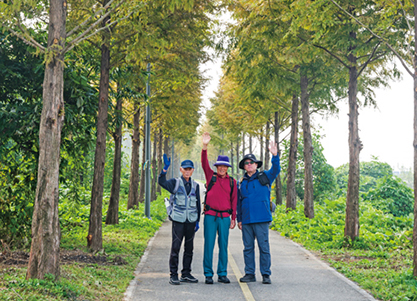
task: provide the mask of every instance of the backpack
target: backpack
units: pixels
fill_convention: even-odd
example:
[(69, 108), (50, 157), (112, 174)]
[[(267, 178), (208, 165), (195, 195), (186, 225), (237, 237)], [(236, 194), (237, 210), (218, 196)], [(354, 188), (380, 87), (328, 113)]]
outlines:
[[(222, 219), (223, 217), (222, 213), (226, 212), (230, 214), (231, 215), (233, 211), (232, 210), (232, 209), (222, 211), (211, 208), (210, 206), (206, 204), (206, 200), (207, 196), (208, 193), (216, 182), (217, 180), (217, 174), (218, 173), (214, 172), (212, 177), (206, 189), (205, 195), (205, 199), (203, 204), (204, 206), (203, 215), (204, 213), (205, 212), (211, 210), (216, 212), (216, 219), (218, 214)], [(232, 198), (234, 186), (234, 182), (233, 184), (234, 178), (229, 176), (231, 190), (230, 195), (230, 201)]]

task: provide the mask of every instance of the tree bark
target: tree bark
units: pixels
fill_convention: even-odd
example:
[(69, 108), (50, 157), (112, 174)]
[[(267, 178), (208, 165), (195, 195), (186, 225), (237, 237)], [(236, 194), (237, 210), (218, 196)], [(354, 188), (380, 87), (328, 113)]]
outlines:
[[(110, 65), (110, 50), (107, 37), (103, 34), (103, 43), (101, 49), (101, 68), (99, 88), (99, 105), (97, 121), (97, 136), (95, 154), (94, 172), (89, 222), (89, 229), (87, 239), (87, 246), (92, 250), (96, 251), (102, 249), (102, 207), (104, 175), (106, 144), (106, 140), (108, 112), (109, 77)], [(108, 17), (103, 20), (102, 26), (104, 27), (110, 18)], [(105, 0), (102, 6), (106, 5), (107, 0)]]
[(299, 101), (297, 96), (293, 95), (291, 116), (292, 120), (291, 129), (290, 148), (289, 155), (287, 185), (286, 206), (287, 210), (296, 208), (296, 201), (295, 180), (296, 164), (298, 141), (298, 111)]
[(121, 174), (122, 148), (122, 104), (123, 98), (119, 96), (117, 100), (115, 116), (116, 120), (116, 128), (113, 135), (115, 146), (112, 183), (108, 211), (107, 210), (106, 223), (107, 225), (119, 223), (118, 217), (120, 192)]
[[(144, 167), (146, 159), (145, 156), (146, 146), (145, 148), (146, 143), (145, 138), (145, 128), (146, 126), (144, 121), (143, 127), (143, 138), (142, 157), (142, 163), (140, 169), (141, 170), (140, 175), (140, 180), (139, 195), (138, 202), (143, 203), (145, 200), (145, 169)], [(144, 120), (146, 119), (146, 110), (144, 110)]]
[[(239, 171), (239, 163), (240, 159), (239, 154), (240, 143), (240, 139), (238, 139), (236, 145), (236, 178), (238, 177)], [(239, 180), (237, 179), (236, 179), (237, 181)]]
[(304, 142), (304, 151), (303, 149), (304, 158), (304, 213), (306, 217), (310, 218), (314, 218), (314, 212), (313, 179), (312, 160), (313, 150), (311, 133), (310, 124), (309, 105), (308, 84), (308, 80), (307, 76), (302, 74), (300, 83), (301, 87), (301, 95), (302, 117), (303, 138)]
[(270, 123), (269, 118), (266, 124), (266, 130), (265, 147), (265, 166), (265, 170), (268, 170), (269, 168), (270, 154), (269, 150), (270, 136)]
[[(349, 90), (348, 94), (349, 102), (349, 174), (347, 194), (346, 205), (346, 214), (344, 235), (350, 237), (353, 242), (359, 235), (359, 155), (362, 148), (362, 144), (359, 138), (358, 121), (357, 87), (357, 58), (351, 53), (348, 57), (351, 66), (349, 70)], [(354, 41), (356, 38), (356, 33), (352, 32), (351, 37)], [(352, 51), (355, 47), (350, 47)]]
[(127, 210), (131, 209), (138, 205), (139, 201), (139, 160), (140, 138), (140, 104), (135, 102), (135, 113), (133, 117), (133, 128), (132, 143), (131, 162), (130, 177), (129, 190), (128, 197)]
[(249, 135), (249, 153), (252, 154), (253, 154), (252, 141), (252, 135)]
[[(277, 143), (278, 155), (281, 156), (280, 146), (279, 141), (279, 136), (280, 124), (278, 110), (275, 114), (274, 134), (275, 142)], [(276, 205), (281, 205), (283, 204), (282, 195), (282, 191), (281, 176), (279, 173), (278, 175), (275, 181), (276, 181)]]
[(157, 200), (156, 199), (156, 189), (157, 181), (156, 183), (157, 175), (157, 160), (156, 156), (157, 152), (157, 144), (158, 134), (155, 128), (154, 132), (154, 136), (152, 158), (152, 165), (151, 163), (152, 171), (151, 190), (151, 201)]
[[(414, 53), (414, 78), (413, 76), (414, 83), (414, 139), (413, 143), (414, 151), (414, 216), (413, 237), (413, 248), (414, 252), (413, 257), (413, 274), (417, 279), (417, 53)], [(417, 0), (414, 0), (414, 37), (415, 49), (417, 49)]]
[[(63, 98), (64, 82), (64, 53), (57, 52), (51, 60), (46, 62), (43, 86), (43, 103), (39, 134), (39, 155), (37, 184), (32, 222), (32, 240), (26, 279), (35, 278), (44, 279), (45, 274), (51, 274), (59, 279), (60, 273), (59, 262), (60, 230), (58, 210), (59, 192), (59, 175), (60, 153), (61, 134), (65, 111)], [(60, 50), (65, 46), (66, 32), (66, 10), (67, 4), (65, 0), (50, 0), (48, 39), (48, 49), (58, 46)]]
[[(263, 161), (264, 161), (264, 151), (263, 153), (264, 148), (263, 141), (263, 132), (261, 129), (260, 142), (260, 160)], [(263, 164), (261, 168), (261, 170), (264, 170), (265, 166), (265, 164)], [(266, 162), (262, 162), (264, 163)]]
[[(162, 129), (160, 126), (159, 130), (158, 147), (158, 166), (157, 177), (162, 170), (163, 166), (162, 158), (163, 156), (162, 150), (163, 142), (163, 136)], [(160, 194), (161, 194), (161, 186), (159, 185), (157, 185), (157, 193)]]
[(230, 157), (231, 163), (231, 173), (233, 176), (234, 172), (234, 162), (233, 147), (233, 142), (231, 142), (230, 145), (230, 151), (231, 159)]

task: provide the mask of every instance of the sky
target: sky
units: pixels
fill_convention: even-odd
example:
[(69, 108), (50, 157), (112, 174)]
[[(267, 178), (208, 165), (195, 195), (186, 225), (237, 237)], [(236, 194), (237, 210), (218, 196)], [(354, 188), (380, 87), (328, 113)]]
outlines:
[[(359, 108), (359, 136), (363, 144), (363, 148), (360, 154), (360, 162), (369, 161), (375, 156), (379, 161), (388, 163), (394, 170), (398, 170), (402, 167), (408, 169), (413, 167), (413, 82), (411, 76), (402, 69), (403, 73), (402, 80), (390, 83), (390, 87), (375, 90), (377, 107)], [(329, 164), (336, 168), (341, 165), (349, 162), (348, 133), (348, 108), (347, 99), (341, 101), (339, 105), (339, 114), (324, 119), (317, 115), (312, 115), (312, 123), (315, 128), (321, 127), (320, 132), (323, 137), (321, 141), (324, 149), (324, 154)], [(222, 74), (220, 58), (201, 66), (201, 70), (211, 79), (203, 93), (203, 104), (206, 109), (210, 107), (209, 100), (217, 89)]]

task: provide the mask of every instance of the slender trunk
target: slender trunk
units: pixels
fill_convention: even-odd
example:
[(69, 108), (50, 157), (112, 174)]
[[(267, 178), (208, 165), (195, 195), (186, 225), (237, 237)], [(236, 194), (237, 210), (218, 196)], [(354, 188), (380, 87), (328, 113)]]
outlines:
[[(415, 51), (414, 58), (414, 79), (413, 77), (414, 83), (414, 144), (413, 142), (414, 149), (414, 216), (413, 237), (413, 247), (414, 251), (413, 260), (413, 273), (414, 277), (417, 277), (417, 54)], [(414, 30), (414, 37), (415, 49), (417, 49), (417, 0), (414, 0), (414, 21), (415, 19), (414, 26), (415, 26)]]
[(152, 165), (151, 163), (152, 170), (151, 189), (151, 199), (149, 200), (153, 201), (156, 200), (156, 189), (157, 181), (156, 183), (157, 173), (157, 160), (156, 156), (157, 152), (157, 144), (158, 134), (155, 128), (154, 133), (154, 137), (152, 157)]
[[(348, 58), (350, 62), (349, 77), (349, 90), (348, 94), (349, 100), (349, 174), (346, 204), (346, 214), (344, 235), (349, 237), (353, 240), (359, 236), (359, 155), (362, 148), (362, 144), (359, 138), (358, 121), (357, 87), (357, 66), (356, 57), (351, 53)], [(352, 39), (356, 39), (356, 33), (352, 32), (351, 35)], [(350, 50), (354, 50), (352, 46)]]
[(106, 219), (106, 224), (118, 224), (119, 222), (118, 218), (119, 204), (121, 173), (122, 146), (122, 102), (123, 98), (119, 96), (117, 100), (116, 109), (116, 128), (113, 136), (115, 144), (113, 174), (111, 190), (111, 194)]
[(131, 161), (130, 178), (128, 198), (127, 209), (131, 209), (138, 205), (138, 201), (139, 197), (138, 193), (139, 185), (139, 160), (140, 138), (140, 107), (139, 103), (135, 103), (135, 113), (133, 117), (133, 127), (132, 142)]
[(292, 118), (291, 131), (290, 146), (289, 155), (287, 185), (286, 206), (287, 210), (296, 208), (296, 199), (295, 182), (296, 162), (298, 143), (298, 137), (297, 139), (298, 131), (298, 110), (299, 102), (298, 97), (294, 94), (292, 102), (292, 110), (291, 114)]
[[(274, 133), (275, 142), (277, 143), (278, 155), (281, 156), (280, 146), (279, 141), (279, 135), (280, 125), (279, 116), (278, 112), (275, 112), (275, 116)], [(276, 205), (283, 205), (282, 194), (282, 193), (281, 172), (277, 177), (275, 181), (276, 181)]]
[[(240, 139), (238, 139), (236, 145), (236, 177), (238, 177), (239, 171), (239, 163), (240, 159), (239, 155)], [(238, 180), (237, 178), (236, 180)]]
[[(101, 68), (99, 88), (99, 106), (97, 120), (97, 135), (95, 155), (94, 170), (91, 203), (89, 222), (89, 227), (87, 239), (87, 246), (92, 250), (102, 250), (102, 203), (103, 195), (104, 173), (105, 161), (106, 141), (108, 110), (109, 81), (110, 61), (110, 50), (107, 37), (103, 34), (103, 42), (101, 50)], [(108, 17), (103, 20), (103, 28), (109, 21), (110, 17)], [(103, 6), (105, 6), (108, 0), (104, 0)], [(108, 33), (108, 29), (104, 32)]]
[[(145, 167), (144, 169), (146, 159), (145, 154), (146, 149), (145, 144), (146, 146), (145, 139), (145, 129), (146, 125), (144, 121), (143, 129), (143, 138), (142, 157), (142, 162), (140, 170), (140, 180), (139, 195), (138, 202), (143, 203), (145, 200)], [(146, 110), (144, 110), (144, 120), (146, 119)], [(134, 204), (137, 206), (138, 206), (138, 204)]]
[(233, 148), (233, 142), (230, 143), (230, 147), (231, 163), (231, 173), (233, 176), (234, 172), (234, 163)]
[(265, 166), (265, 170), (268, 170), (269, 168), (270, 154), (269, 150), (270, 136), (270, 123), (269, 118), (266, 125), (266, 130), (265, 147)]
[[(32, 240), (28, 267), (26, 277), (28, 279), (33, 278), (44, 279), (45, 274), (51, 274), (59, 279), (60, 273), (59, 262), (60, 230), (58, 210), (59, 190), (59, 175), (60, 153), (61, 133), (64, 120), (64, 102), (63, 98), (64, 82), (63, 76), (64, 70), (64, 53), (58, 53), (51, 60), (46, 62), (43, 86), (43, 105), (39, 133), (39, 152), (37, 184), (32, 222)], [(65, 46), (66, 32), (66, 0), (50, 0), (48, 40), (48, 48), (57, 47), (61, 49)]]
[[(162, 159), (163, 155), (162, 150), (163, 139), (163, 135), (161, 127), (159, 128), (158, 143), (158, 163), (157, 176), (162, 171), (163, 165)], [(157, 185), (157, 193), (160, 194), (161, 194), (161, 186), (159, 185)]]
[(243, 157), (246, 153), (245, 140), (245, 133), (243, 133), (242, 136), (242, 155)]
[[(263, 134), (261, 130), (260, 141), (260, 160), (263, 161), (264, 161), (264, 155), (263, 150), (264, 149), (263, 145), (264, 147), (263, 142)], [(262, 171), (265, 167), (265, 164), (263, 164), (261, 168)]]
[(312, 157), (313, 150), (311, 134), (310, 125), (309, 106), (308, 83), (308, 79), (306, 75), (301, 75), (301, 95), (302, 117), (303, 138), (304, 142), (304, 191), (305, 189), (304, 198), (304, 213), (306, 217), (310, 218), (314, 218), (314, 207), (313, 184)]
[(252, 141), (252, 135), (249, 135), (249, 153), (252, 154), (253, 154)]

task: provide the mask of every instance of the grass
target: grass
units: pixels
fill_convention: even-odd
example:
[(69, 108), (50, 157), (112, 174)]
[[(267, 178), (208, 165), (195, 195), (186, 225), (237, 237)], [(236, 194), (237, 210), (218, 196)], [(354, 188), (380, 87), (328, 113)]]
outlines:
[(302, 204), (297, 204), (297, 210), (286, 213), (285, 206), (278, 206), (272, 224), (272, 229), (277, 230), (283, 235), (299, 243), (323, 259), (330, 263), (330, 265), (369, 292), (376, 298), (382, 300), (404, 301), (417, 300), (417, 282), (412, 273), (412, 260), (413, 256), (412, 241), (412, 228), (413, 220), (412, 216), (404, 217), (394, 217), (389, 214), (385, 214), (366, 203), (361, 203), (360, 214), (360, 237), (353, 242), (344, 238), (345, 199), (341, 199), (333, 201), (327, 201), (322, 204), (315, 204), (315, 218), (311, 220), (304, 216)]
[[(0, 270), (0, 300), (26, 300), (30, 301), (45, 300), (121, 300), (130, 282), (134, 277), (134, 272), (145, 250), (149, 240), (155, 233), (166, 218), (166, 212), (163, 198), (167, 195), (160, 195), (157, 200), (151, 203), (151, 221), (144, 216), (144, 205), (140, 204), (137, 210), (126, 210), (126, 199), (122, 198), (120, 205), (118, 225), (103, 225), (103, 244), (104, 250), (97, 255), (105, 256), (110, 260), (120, 256), (125, 263), (121, 265), (74, 262), (67, 264), (61, 264), (61, 275), (57, 282), (52, 275), (47, 275), (44, 280), (33, 279), (25, 280), (27, 266), (3, 266)], [(88, 231), (88, 217), (89, 209), (88, 205), (74, 207), (71, 202), (64, 200), (60, 205), (61, 229), (62, 229), (61, 250), (84, 252), (89, 252), (86, 246), (86, 238)], [(103, 204), (103, 220), (108, 206)]]

